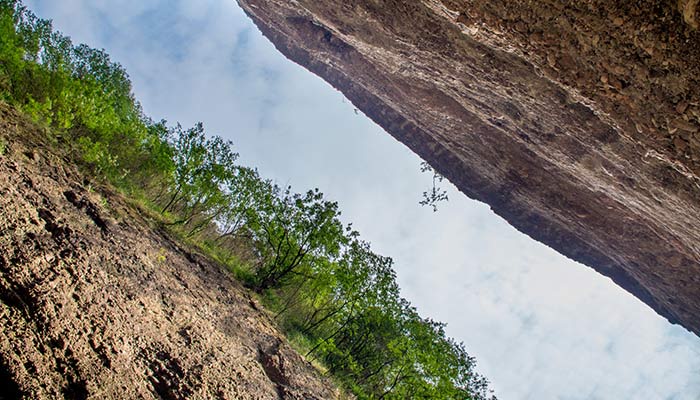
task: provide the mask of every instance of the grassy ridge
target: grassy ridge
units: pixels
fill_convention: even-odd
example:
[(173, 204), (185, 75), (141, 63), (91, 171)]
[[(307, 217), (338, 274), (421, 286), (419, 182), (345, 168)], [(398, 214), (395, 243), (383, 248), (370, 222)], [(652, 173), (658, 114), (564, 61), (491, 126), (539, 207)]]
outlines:
[(474, 362), (462, 345), (445, 336), (443, 324), (421, 317), (406, 299), (401, 298), (390, 258), (376, 254), (357, 232), (339, 222), (339, 204), (326, 200), (317, 189), (299, 194), (261, 178), (255, 169), (236, 164), (238, 156), (230, 142), (206, 134), (201, 123), (189, 128), (149, 119), (132, 95), (129, 77), (120, 65), (111, 61), (106, 52), (83, 45), (74, 46), (69, 39), (53, 29), (50, 22), (37, 18), (16, 0), (0, 0), (0, 97), (52, 129), (57, 145), (65, 147), (83, 168), (141, 201), (184, 238), (195, 242), (210, 255), (230, 267), (247, 286), (261, 295), (287, 334), (305, 347), (307, 357), (321, 363), (326, 370), (361, 398), (490, 399), (487, 380), (474, 372)]

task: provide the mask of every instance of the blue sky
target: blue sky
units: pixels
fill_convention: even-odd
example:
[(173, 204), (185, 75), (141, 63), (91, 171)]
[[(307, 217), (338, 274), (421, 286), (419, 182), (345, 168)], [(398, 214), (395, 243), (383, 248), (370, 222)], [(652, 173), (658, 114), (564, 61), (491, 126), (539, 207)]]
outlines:
[(136, 95), (150, 116), (189, 125), (202, 120), (208, 132), (233, 140), (244, 163), (258, 167), (262, 175), (301, 190), (317, 187), (340, 204), (345, 221), (353, 224), (378, 252), (394, 258), (403, 295), (413, 302), (422, 314), (448, 323), (448, 333), (464, 343), (501, 399), (657, 399), (700, 400), (700, 338), (666, 322), (646, 306), (591, 269), (571, 261), (514, 230), (485, 206), (467, 198), (448, 185), (450, 200), (435, 213), (418, 205), (421, 194), (432, 183), (429, 175), (420, 173), (420, 159), (362, 115), (338, 92), (312, 74), (285, 59), (258, 31), (232, 0), (121, 0), (33, 0), (25, 2), (42, 17), (53, 18), (56, 27), (77, 41), (105, 49), (130, 72)]

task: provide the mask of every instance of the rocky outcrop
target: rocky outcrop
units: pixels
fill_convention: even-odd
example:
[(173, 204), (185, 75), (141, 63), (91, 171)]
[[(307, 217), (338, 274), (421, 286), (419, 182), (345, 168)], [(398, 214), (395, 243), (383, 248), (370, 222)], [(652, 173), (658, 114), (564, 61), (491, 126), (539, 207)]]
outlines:
[(337, 391), (291, 348), (272, 322), (238, 284), (217, 265), (193, 251), (186, 249), (153, 226), (140, 209), (107, 188), (95, 188), (46, 143), (47, 134), (0, 103), (0, 240), (0, 399), (190, 399), (326, 399), (339, 397)]
[(281, 52), (341, 90), (358, 108), (428, 162), (467, 195), (483, 202), (521, 231), (609, 277), (670, 320), (700, 335), (700, 73), (700, 34), (696, 29), (696, 0), (589, 1), (456, 0), (239, 0), (240, 5)]

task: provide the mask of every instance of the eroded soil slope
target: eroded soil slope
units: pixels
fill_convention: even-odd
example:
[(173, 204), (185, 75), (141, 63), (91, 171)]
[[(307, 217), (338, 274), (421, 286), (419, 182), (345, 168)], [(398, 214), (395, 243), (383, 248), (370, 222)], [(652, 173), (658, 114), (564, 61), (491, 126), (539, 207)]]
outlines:
[(334, 85), (368, 116), (426, 160), (470, 197), (486, 202), (517, 229), (608, 276), (673, 322), (700, 334), (700, 84), (700, 41), (697, 0), (584, 1), (544, 0), (483, 0), (238, 0), (246, 12), (281, 52)]
[(54, 399), (59, 398), (183, 399), (188, 398), (257, 399), (325, 399), (338, 397), (332, 388), (288, 345), (263, 312), (259, 311), (245, 291), (217, 266), (196, 253), (181, 248), (163, 233), (153, 229), (137, 210), (108, 189), (93, 190), (87, 181), (44, 143), (46, 134), (0, 103), (0, 137), (6, 144), (0, 163), (0, 398)]

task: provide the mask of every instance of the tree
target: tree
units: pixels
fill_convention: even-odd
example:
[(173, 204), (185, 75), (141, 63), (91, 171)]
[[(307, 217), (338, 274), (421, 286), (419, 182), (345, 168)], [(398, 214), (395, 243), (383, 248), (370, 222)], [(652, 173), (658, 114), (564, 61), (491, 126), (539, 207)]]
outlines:
[(343, 227), (337, 218), (339, 214), (337, 203), (326, 201), (318, 190), (309, 191), (302, 195), (292, 193), (290, 187), (281, 192), (277, 187), (273, 195), (264, 197), (260, 203), (257, 212), (249, 216), (249, 227), (254, 233), (262, 262), (256, 271), (254, 288), (259, 291), (278, 286), (292, 274), (299, 274), (301, 269), (308, 270), (311, 266), (307, 261), (310, 257), (324, 258), (333, 258), (337, 256), (343, 239)]
[(439, 183), (443, 181), (444, 177), (436, 172), (427, 162), (421, 162), (421, 172), (428, 172), (433, 174), (432, 179), (432, 186), (430, 190), (423, 192), (423, 199), (418, 203), (423, 206), (428, 206), (432, 207), (434, 213), (437, 211), (437, 203), (444, 201), (448, 201), (447, 191), (439, 187)]
[(205, 135), (202, 122), (184, 131), (179, 123), (171, 134), (174, 140), (172, 144), (174, 159), (174, 187), (169, 199), (162, 209), (162, 214), (177, 207), (180, 217), (174, 224), (187, 224), (200, 214), (208, 214), (213, 218), (226, 208), (228, 198), (224, 188), (236, 177), (235, 161), (238, 157), (237, 153), (233, 152), (231, 143), (218, 137), (208, 139)]

